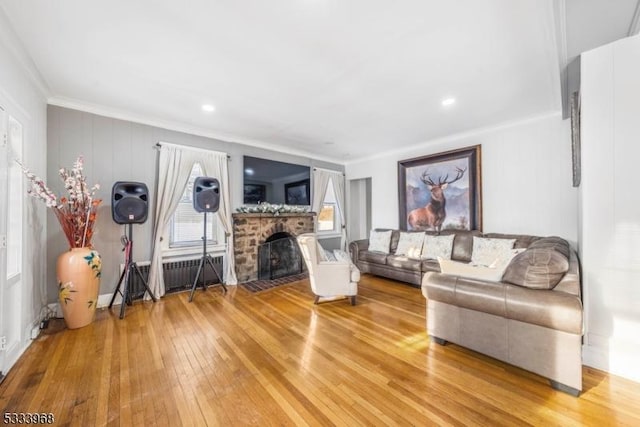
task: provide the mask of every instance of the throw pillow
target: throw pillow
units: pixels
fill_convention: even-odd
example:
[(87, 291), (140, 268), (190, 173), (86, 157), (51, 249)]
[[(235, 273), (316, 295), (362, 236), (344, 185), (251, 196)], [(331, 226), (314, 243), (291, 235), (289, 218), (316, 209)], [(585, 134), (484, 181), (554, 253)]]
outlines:
[(371, 251), (380, 252), (388, 254), (391, 240), (392, 230), (384, 231), (380, 231), (372, 230), (370, 233), (369, 246), (368, 250)]
[(496, 268), (500, 269), (504, 272), (511, 262), (515, 256), (525, 251), (527, 248), (515, 248), (506, 253), (495, 260), (488, 266), (491, 268)]
[(504, 280), (513, 284), (533, 289), (553, 289), (567, 272), (569, 268), (569, 264), (570, 248), (568, 243), (563, 239), (556, 237), (550, 237), (538, 240), (534, 242), (523, 252), (514, 258), (507, 268), (504, 275)]
[(411, 258), (420, 258), (420, 255), (422, 248), (425, 235), (424, 233), (418, 233), (400, 232), (400, 235), (397, 247), (394, 255), (403, 255), (407, 256)]
[(337, 249), (333, 251), (333, 256), (336, 261), (348, 262), (351, 263), (351, 258), (349, 254), (345, 251)]
[(327, 259), (327, 261), (331, 262), (332, 261), (336, 261), (336, 258), (333, 252), (329, 250), (325, 250), (325, 255)]
[(489, 266), (498, 259), (503, 258), (505, 259), (509, 257), (513, 248), (515, 243), (515, 239), (483, 238), (474, 236), (471, 260), (471, 264), (482, 266)]
[(426, 234), (424, 240), (422, 251), (422, 259), (438, 259), (438, 257), (445, 259), (451, 259), (451, 255), (453, 247), (454, 234), (434, 236)]
[(421, 258), (422, 250), (422, 246), (418, 246), (420, 247), (413, 247), (408, 250), (406, 256), (410, 258), (416, 259), (420, 259)]

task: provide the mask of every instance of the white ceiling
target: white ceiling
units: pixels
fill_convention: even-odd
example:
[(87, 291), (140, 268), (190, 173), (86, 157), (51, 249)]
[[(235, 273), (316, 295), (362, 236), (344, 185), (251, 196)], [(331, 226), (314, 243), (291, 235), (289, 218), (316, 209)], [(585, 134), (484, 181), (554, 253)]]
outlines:
[[(466, 131), (559, 111), (561, 107), (557, 26), (557, 4), (552, 0), (458, 0), (454, 1), (410, 0), (395, 2), (388, 0), (191, 0), (185, 3), (172, 0), (0, 0), (0, 5), (46, 83), (52, 104), (63, 105), (209, 136), (333, 160), (340, 163)], [(625, 31), (631, 22), (636, 0), (615, 0), (630, 5)], [(441, 99), (452, 96), (458, 100), (452, 107), (442, 108)], [(203, 103), (214, 103), (217, 112), (205, 114), (200, 108)], [(572, 13), (570, 5), (581, 13), (571, 0), (567, 0), (566, 14)], [(573, 33), (564, 38), (578, 45)], [(598, 31), (586, 25), (590, 35)]]

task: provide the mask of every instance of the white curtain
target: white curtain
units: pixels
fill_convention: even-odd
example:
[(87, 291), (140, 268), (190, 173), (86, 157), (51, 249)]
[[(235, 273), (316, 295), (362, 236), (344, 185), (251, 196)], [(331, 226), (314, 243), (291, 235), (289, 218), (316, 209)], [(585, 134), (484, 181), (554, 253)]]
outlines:
[[(148, 282), (150, 288), (156, 297), (162, 297), (165, 293), (162, 264), (162, 246), (163, 236), (183, 194), (189, 179), (193, 167), (196, 162), (201, 163), (205, 174), (210, 173), (220, 181), (221, 193), (219, 217), (225, 231), (230, 230), (229, 222), (230, 214), (230, 202), (228, 186), (228, 179), (227, 158), (226, 154), (163, 143), (160, 147), (158, 170), (158, 183), (154, 215), (153, 244), (151, 263)], [(233, 264), (233, 245), (229, 244), (227, 251), (227, 272)], [(236, 284), (234, 268), (231, 268), (232, 275), (225, 272), (229, 284)], [(224, 162), (224, 167), (218, 164)], [(220, 156), (225, 160), (219, 160)], [(144, 298), (150, 298), (147, 294)]]
[[(313, 182), (312, 211), (319, 213), (321, 209), (330, 182), (332, 183), (340, 218), (341, 241), (340, 246), (342, 250), (346, 250), (345, 192), (345, 178), (343, 172), (329, 170), (318, 168), (314, 168)], [(317, 226), (318, 217), (316, 216), (316, 230)]]
[(220, 183), (220, 193), (219, 210), (217, 211), (218, 221), (225, 233), (226, 249), (226, 257), (225, 270), (223, 276), (223, 281), (229, 285), (237, 285), (237, 278), (235, 272), (235, 264), (233, 240), (232, 236), (233, 230), (232, 226), (231, 203), (229, 185), (228, 160), (226, 153), (208, 152), (201, 155), (199, 162), (203, 168), (203, 172), (206, 176), (217, 178)]
[(332, 177), (331, 180), (333, 184), (333, 187), (341, 223), (341, 249), (346, 250), (347, 237), (346, 232), (346, 215), (345, 210), (346, 206), (345, 199), (345, 178), (344, 174), (340, 173)]

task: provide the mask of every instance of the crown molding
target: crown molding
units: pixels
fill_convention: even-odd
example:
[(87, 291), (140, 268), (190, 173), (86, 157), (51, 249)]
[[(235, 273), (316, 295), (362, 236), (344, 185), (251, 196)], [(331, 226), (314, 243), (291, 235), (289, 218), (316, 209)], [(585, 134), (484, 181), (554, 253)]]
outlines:
[(628, 33), (628, 36), (634, 36), (638, 34), (640, 34), (640, 0), (638, 0)]
[(383, 157), (388, 158), (398, 157), (409, 151), (424, 149), (428, 150), (431, 146), (445, 143), (454, 142), (458, 140), (481, 136), (486, 134), (536, 122), (556, 117), (562, 119), (562, 112), (558, 110), (544, 113), (501, 123), (494, 125), (478, 128), (467, 131), (449, 135), (440, 138), (436, 138), (404, 147), (399, 149), (387, 151), (359, 159), (345, 162), (345, 166), (376, 159)]
[(15, 31), (10, 21), (1, 5), (0, 6), (0, 41), (14, 57), (17, 63), (24, 72), (30, 81), (35, 87), (41, 96), (46, 99), (51, 96), (51, 90), (24, 46), (22, 41)]
[(168, 120), (124, 110), (86, 102), (80, 100), (57, 96), (52, 96), (46, 102), (51, 105), (85, 112), (114, 119), (132, 122), (178, 132), (214, 139), (222, 142), (249, 146), (286, 154), (300, 156), (341, 165), (345, 165), (342, 159), (319, 155), (315, 153), (291, 147), (285, 147), (235, 135), (219, 132), (209, 129), (191, 125), (176, 121)]

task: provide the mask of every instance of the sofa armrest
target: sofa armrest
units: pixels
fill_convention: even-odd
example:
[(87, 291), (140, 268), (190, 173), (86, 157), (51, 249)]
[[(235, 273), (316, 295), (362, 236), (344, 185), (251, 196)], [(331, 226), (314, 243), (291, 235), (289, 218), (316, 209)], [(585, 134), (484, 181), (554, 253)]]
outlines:
[(564, 292), (574, 295), (582, 299), (581, 281), (580, 272), (580, 264), (579, 259), (575, 250), (571, 249), (569, 264), (569, 269), (553, 290), (555, 291)]
[(359, 253), (368, 249), (369, 245), (369, 239), (364, 239), (360, 240), (352, 241), (349, 245), (349, 251), (352, 258), (353, 263), (356, 264), (359, 258)]

